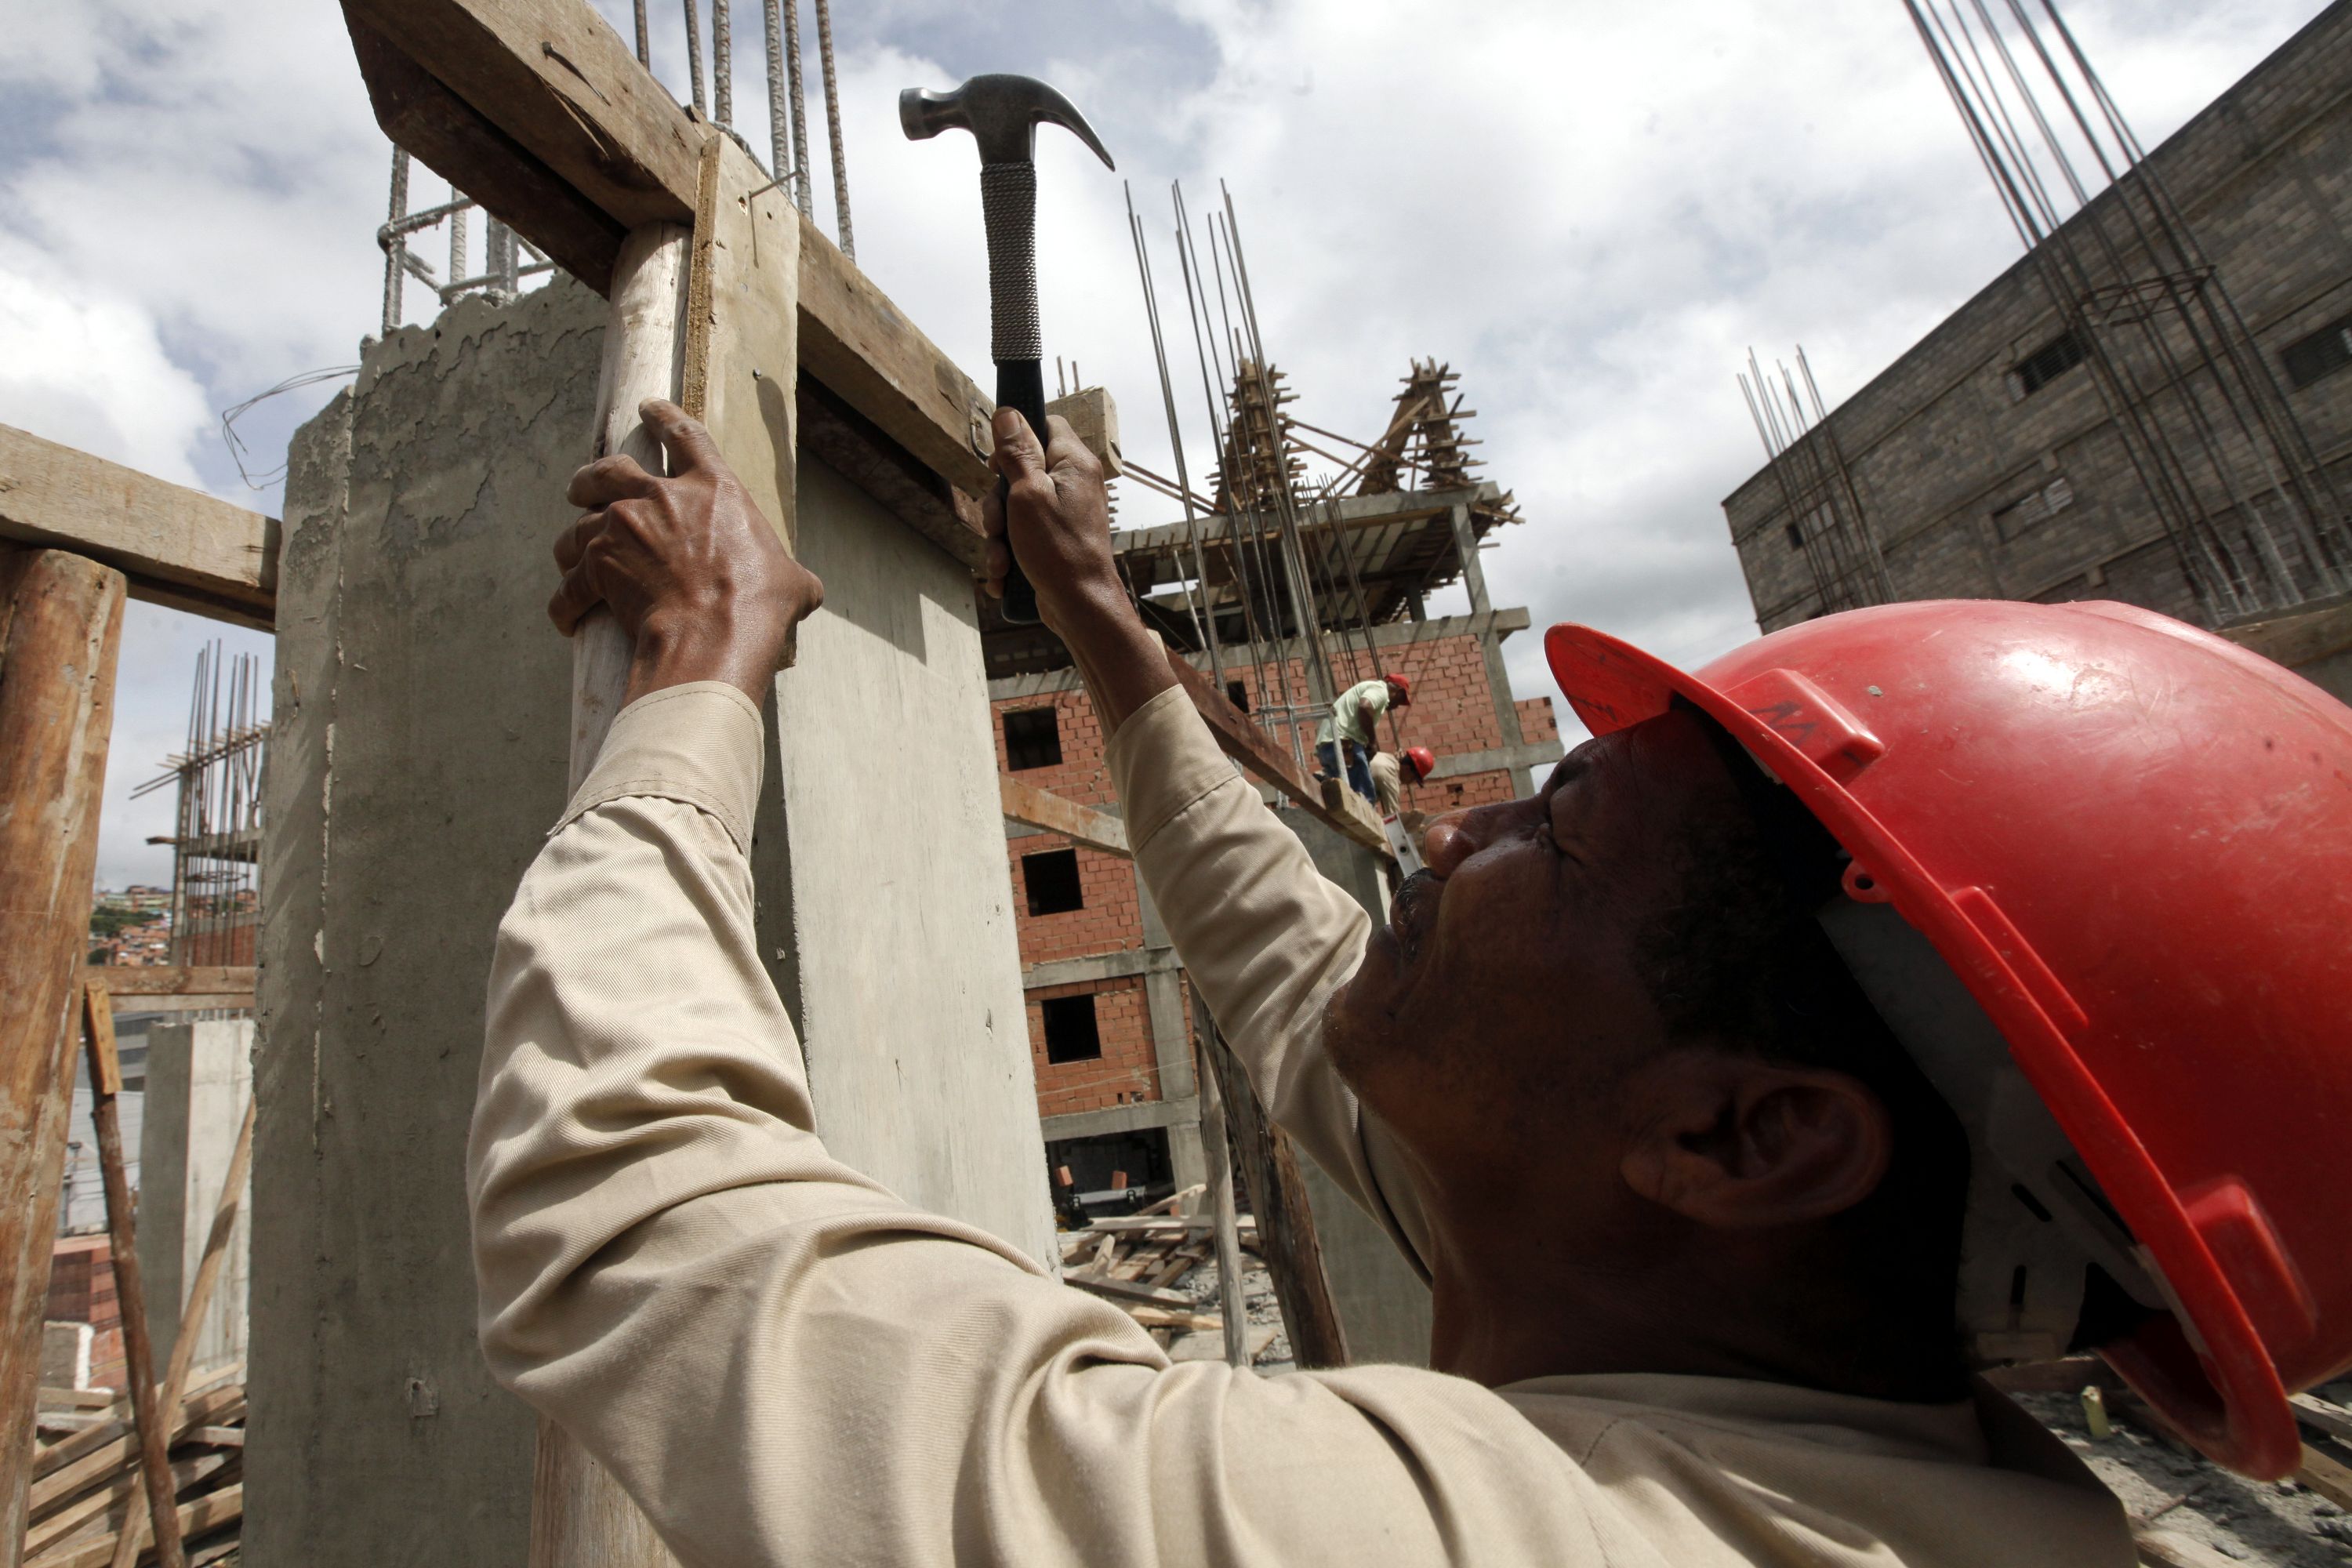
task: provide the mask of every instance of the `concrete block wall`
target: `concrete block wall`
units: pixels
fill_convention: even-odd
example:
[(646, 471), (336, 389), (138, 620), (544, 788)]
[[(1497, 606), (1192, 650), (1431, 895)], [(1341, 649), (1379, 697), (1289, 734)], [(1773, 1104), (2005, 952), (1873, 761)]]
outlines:
[[(2191, 620), (2200, 618), (2194, 594), (2086, 366), (2077, 366), (2021, 399), (2006, 374), (2063, 327), (2036, 262), (2023, 258), (1832, 413), (1830, 423), (1900, 597), (2121, 598)], [(2152, 163), (2191, 223), (2282, 388), (2288, 384), (2278, 356), (2289, 344), (2352, 310), (2352, 5), (2332, 6), (2152, 153)], [(1819, 613), (1822, 603), (1805, 553), (1787, 541), (1790, 506), (1769, 468), (1747, 479), (1723, 504), (1760, 626), (1769, 631)], [(2352, 368), (2285, 394), (2340, 489), (2352, 485)], [(2005, 539), (1993, 514), (2063, 474), (2074, 489), (2073, 505)], [(2181, 399), (2170, 392), (2158, 396), (2158, 418), (2195, 467), (2201, 497), (2218, 513), (2229, 500), (2198, 458)], [(2097, 224), (2129, 253), (2135, 249), (2124, 206), (2111, 191), (2071, 226), (2092, 255), (2089, 225)], [(2153, 382), (2156, 360), (2132, 329), (2102, 336)], [(2177, 319), (2164, 331), (2168, 345), (2186, 361), (2190, 348)], [(2135, 277), (2147, 268), (2142, 252), (2130, 258)], [(2225, 447), (2242, 453), (2244, 442), (2227, 431)]]

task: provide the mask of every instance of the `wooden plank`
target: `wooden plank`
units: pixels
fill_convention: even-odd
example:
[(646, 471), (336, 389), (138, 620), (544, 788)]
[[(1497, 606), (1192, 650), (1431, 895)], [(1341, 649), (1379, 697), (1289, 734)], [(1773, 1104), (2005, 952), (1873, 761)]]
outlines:
[(2339, 1508), (2352, 1512), (2352, 1468), (2307, 1443), (2302, 1446), (2302, 1461), (2295, 1479)]
[[(690, 223), (698, 191), (698, 154), (709, 132), (637, 64), (628, 47), (583, 0), (346, 0), (346, 16), (370, 35), (368, 47), (354, 46), (373, 96), (395, 102), (393, 121), (414, 128), (422, 110), (403, 121), (398, 103), (418, 99), (420, 74), (479, 121), (460, 122), (448, 103), (434, 106), (430, 125), (442, 138), (432, 153), (463, 168), (443, 174), (551, 255), (581, 247), (586, 208), (624, 232), (651, 222)], [(992, 402), (806, 218), (801, 219), (798, 353), (802, 368), (950, 487), (976, 495), (994, 480), (985, 463)], [(579, 276), (609, 293), (610, 264), (591, 259)], [(403, 77), (383, 69), (386, 58), (404, 59), (413, 68)]]
[(1120, 818), (1055, 795), (1005, 773), (999, 776), (1002, 815), (1008, 819), (1059, 834), (1094, 848), (1124, 858), (1132, 857), (1124, 826)]
[[(229, 1243), (249, 1168), (256, 1120), (257, 1100), (248, 1098), (200, 1263), (179, 1321), (179, 1327), (157, 1405), (158, 1420), (163, 1431), (177, 1432), (181, 1424), (180, 1415), (195, 1351)], [(121, 1530), (111, 1568), (132, 1568), (148, 1534), (135, 1509)], [(142, 1502), (145, 1495), (143, 1484), (137, 1489)]]
[(44, 1315), (73, 1082), (74, 1030), (67, 1024), (87, 949), (91, 895), (124, 594), (121, 574), (72, 553), (0, 545), (0, 1542), (20, 1536), (32, 1452)]
[(2289, 1397), (2297, 1419), (2305, 1425), (2340, 1441), (2352, 1443), (2352, 1412), (2307, 1394), (2298, 1394)]
[(625, 229), (482, 115), (403, 54), (346, 4), (344, 16), (376, 120), (387, 137), (481, 205), (490, 215), (525, 233), (548, 258), (601, 294), (609, 290), (612, 271)]
[[(804, 448), (917, 532), (975, 572), (984, 563), (985, 542), (978, 500), (935, 474), (889, 436), (807, 374), (801, 376), (796, 395), (800, 442)], [(801, 319), (804, 333), (812, 318), (803, 304)]]
[(251, 966), (160, 966), (87, 965), (82, 973), (87, 983), (99, 984), (114, 998), (178, 995), (251, 995), (257, 987), (257, 971)]
[[(136, 1521), (144, 1504), (143, 1477), (133, 1468), (121, 1472), (98, 1488), (35, 1522), (27, 1531), (23, 1553), (29, 1558), (73, 1534), (96, 1515), (109, 1514), (111, 1530), (120, 1532), (126, 1521)], [(171, 1472), (175, 1492), (215, 1474), (232, 1461), (234, 1455), (208, 1453), (191, 1455), (172, 1462)]]
[(1348, 1344), (1322, 1260), (1319, 1240), (1304, 1180), (1288, 1137), (1267, 1115), (1196, 990), (1194, 994), (1194, 1024), (1202, 1058), (1214, 1077), (1227, 1119), (1234, 1153), (1251, 1195), (1261, 1235), (1260, 1253), (1265, 1259), (1297, 1364), (1304, 1370), (1348, 1364)]
[(2179, 1531), (2145, 1527), (2134, 1529), (2134, 1541), (2142, 1561), (2155, 1568), (2239, 1568), (2235, 1560)]
[[(242, 1518), (242, 1482), (199, 1497), (175, 1510), (174, 1539), (193, 1537), (216, 1531)], [(111, 1538), (42, 1559), (37, 1568), (105, 1568), (115, 1547)]]
[(167, 1438), (153, 1382), (153, 1363), (135, 1233), (134, 1204), (128, 1184), (120, 1132), (119, 1108), (121, 1078), (112, 1026), (110, 995), (102, 986), (90, 983), (83, 987), (85, 1041), (92, 1094), (92, 1115), (104, 1190), (125, 1356), (125, 1373), (132, 1396), (133, 1430), (149, 1491), (150, 1510), (159, 1568), (183, 1568), (184, 1555), (172, 1502)]
[[(480, 115), (624, 231), (657, 222), (686, 224), (692, 216), (698, 154), (708, 132), (636, 61), (630, 47), (584, 0), (347, 0), (346, 11)], [(522, 232), (537, 240), (536, 214)]]
[(1350, 839), (1385, 857), (1390, 853), (1386, 837), (1378, 821), (1351, 792), (1343, 791), (1338, 806), (1326, 803), (1321, 781), (1301, 774), (1289, 754), (1179, 653), (1170, 649), (1167, 661), (1223, 751), (1250, 773), (1270, 784), (1301, 808)]
[(38, 1405), (44, 1410), (105, 1411), (118, 1402), (119, 1396), (114, 1391), (106, 1388), (68, 1389), (43, 1386), (38, 1391)]
[(270, 518), (23, 431), (0, 424), (0, 537), (25, 544), (63, 549), (100, 562), (124, 574), (131, 596), (265, 629), (273, 624), (279, 523)]
[(1158, 1289), (1121, 1279), (1079, 1274), (1065, 1275), (1065, 1283), (1087, 1292), (1124, 1302), (1129, 1301), (1180, 1311), (1189, 1311), (1195, 1306), (1191, 1298), (1178, 1291)]

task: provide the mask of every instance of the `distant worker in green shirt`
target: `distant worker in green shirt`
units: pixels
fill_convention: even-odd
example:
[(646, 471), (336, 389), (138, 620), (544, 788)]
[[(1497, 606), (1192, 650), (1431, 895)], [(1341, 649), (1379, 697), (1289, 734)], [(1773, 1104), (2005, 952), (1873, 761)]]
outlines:
[(1378, 800), (1369, 768), (1369, 757), (1379, 749), (1375, 731), (1380, 717), (1392, 707), (1408, 707), (1411, 703), (1410, 683), (1404, 676), (1391, 672), (1352, 685), (1333, 703), (1332, 715), (1319, 725), (1316, 748), (1323, 777), (1337, 778), (1344, 775), (1350, 786), (1369, 802)]

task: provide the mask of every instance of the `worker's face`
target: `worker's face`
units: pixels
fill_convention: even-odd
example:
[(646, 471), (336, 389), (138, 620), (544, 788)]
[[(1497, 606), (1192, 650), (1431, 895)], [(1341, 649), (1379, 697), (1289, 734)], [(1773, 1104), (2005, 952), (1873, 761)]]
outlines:
[[(1609, 1118), (1609, 1089), (1624, 1068), (1653, 1057), (1666, 1044), (1664, 1027), (1636, 962), (1640, 935), (1683, 893), (1676, 850), (1696, 825), (1744, 814), (1735, 787), (1696, 718), (1671, 713), (1582, 745), (1562, 762), (1534, 797), (1455, 814), (1432, 824), (1425, 837), (1426, 869), (1404, 884), (1388, 925), (1372, 931), (1362, 965), (1326, 1011), (1327, 1041), (1336, 1065), (1368, 1106), (1425, 1166), (1510, 1179), (1518, 1151), (1558, 1149)], [(1596, 1158), (1607, 1138), (1587, 1139)]]

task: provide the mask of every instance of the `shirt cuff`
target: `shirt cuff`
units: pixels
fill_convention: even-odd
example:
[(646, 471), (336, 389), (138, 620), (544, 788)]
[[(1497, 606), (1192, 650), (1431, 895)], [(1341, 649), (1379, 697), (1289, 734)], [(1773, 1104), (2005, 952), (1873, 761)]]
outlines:
[(666, 688), (633, 701), (615, 717), (592, 770), (551, 833), (559, 832), (587, 812), (618, 798), (656, 795), (695, 805), (717, 818), (740, 850), (748, 856), (763, 763), (763, 724), (760, 710), (741, 689), (725, 681), (698, 681)]
[(1234, 763), (1221, 751), (1181, 685), (1164, 689), (1129, 716), (1112, 737), (1105, 753), (1122, 805), (1131, 852), (1138, 852), (1171, 819), (1210, 792), (1238, 778)]

